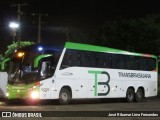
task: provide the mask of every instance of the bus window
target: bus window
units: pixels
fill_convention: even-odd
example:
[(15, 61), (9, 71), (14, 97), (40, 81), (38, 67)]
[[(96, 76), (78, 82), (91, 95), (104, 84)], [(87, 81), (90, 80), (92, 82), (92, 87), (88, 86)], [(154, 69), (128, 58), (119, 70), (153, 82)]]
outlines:
[(139, 57), (135, 56), (130, 56), (131, 62), (131, 69), (134, 70), (139, 70)]
[(113, 69), (117, 69), (118, 63), (117, 59), (117, 55), (116, 54), (112, 54), (112, 67)]
[(156, 68), (156, 60), (154, 59), (150, 59), (149, 62), (150, 68), (149, 66), (150, 70), (155, 70)]
[(104, 60), (105, 56), (104, 58), (103, 54), (97, 53), (95, 57), (96, 57), (96, 66), (99, 68), (104, 68), (105, 66), (105, 58)]
[(131, 64), (131, 59), (129, 55), (127, 55), (125, 59), (126, 63), (126, 69), (131, 69), (132, 63)]
[(150, 58), (146, 58), (147, 64), (147, 70), (152, 71), (156, 69), (156, 64), (154, 63), (156, 63), (155, 59)]
[(119, 55), (117, 56), (118, 58), (117, 62), (118, 61), (119, 61), (118, 66), (119, 69), (125, 69), (126, 68), (125, 57), (124, 55)]
[(88, 58), (87, 53), (84, 51), (78, 51), (77, 55), (78, 61), (77, 65), (83, 67), (87, 67), (88, 65), (88, 59), (87, 61)]
[(85, 58), (86, 60), (85, 59), (86, 65), (86, 67), (96, 67), (96, 62), (95, 53), (93, 52), (86, 52), (87, 57), (86, 55), (87, 58)]
[(104, 54), (104, 58), (103, 56), (104, 62), (104, 66), (107, 68), (112, 68), (112, 55), (108, 53)]
[(77, 51), (75, 50), (71, 50), (71, 59), (70, 57), (71, 61), (71, 66), (77, 66), (78, 62)]
[(73, 66), (77, 66), (79, 61), (80, 55), (79, 57), (76, 55), (79, 55), (77, 51), (73, 50), (71, 50), (67, 49), (63, 58), (62, 63), (60, 69), (62, 69)]
[(71, 62), (70, 63), (71, 59), (71, 55), (70, 50), (67, 49), (64, 55), (60, 69), (63, 69), (69, 67)]
[(139, 58), (140, 68), (140, 70), (145, 70), (143, 71), (147, 70), (147, 60), (144, 58)]

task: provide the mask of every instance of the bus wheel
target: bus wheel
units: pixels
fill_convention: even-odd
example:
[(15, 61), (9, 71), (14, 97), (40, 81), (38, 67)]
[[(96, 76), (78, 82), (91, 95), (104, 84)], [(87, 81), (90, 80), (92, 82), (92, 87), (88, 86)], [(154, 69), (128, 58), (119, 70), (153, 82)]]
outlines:
[(135, 98), (136, 102), (142, 102), (143, 98), (143, 91), (140, 89), (138, 89), (136, 93)]
[(58, 102), (59, 100), (59, 104), (64, 105), (68, 104), (71, 98), (71, 95), (69, 91), (67, 90), (69, 89), (63, 88), (62, 88), (60, 92)]
[(135, 94), (133, 89), (131, 88), (130, 87), (127, 91), (126, 95), (126, 99), (128, 103), (134, 102)]

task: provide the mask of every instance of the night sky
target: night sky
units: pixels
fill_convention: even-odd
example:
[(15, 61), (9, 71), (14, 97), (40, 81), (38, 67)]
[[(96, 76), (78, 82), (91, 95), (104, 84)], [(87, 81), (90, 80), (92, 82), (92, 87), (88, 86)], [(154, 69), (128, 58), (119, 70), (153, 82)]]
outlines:
[[(65, 0), (51, 0), (53, 1), (45, 0), (38, 0), (29, 1), (25, 0), (20, 0), (20, 3), (27, 3), (30, 5), (20, 8), (23, 13), (21, 17), (21, 39), (24, 40), (37, 42), (37, 16), (31, 16), (31, 13), (39, 13), (48, 14), (48, 17), (42, 17), (42, 21), (45, 22), (42, 26), (42, 42), (61, 41), (66, 40), (66, 36), (65, 31), (67, 27), (71, 33), (74, 32), (86, 34), (91, 34), (90, 39), (94, 39), (92, 35), (98, 26), (103, 24), (106, 20), (123, 19), (129, 19), (141, 17), (145, 16), (149, 14), (155, 14), (160, 13), (160, 1), (156, 0), (130, 0), (126, 1), (122, 0), (104, 0), (106, 1), (98, 0), (76, 0), (72, 1), (68, 0), (64, 1)], [(18, 0), (0, 0), (0, 27), (1, 25), (0, 34), (0, 41), (1, 45), (4, 44), (0, 50), (2, 51), (5, 45), (12, 43), (12, 37), (10, 34), (10, 29), (8, 26), (10, 21), (16, 20), (17, 16), (17, 7), (11, 7), (12, 4), (16, 4)]]

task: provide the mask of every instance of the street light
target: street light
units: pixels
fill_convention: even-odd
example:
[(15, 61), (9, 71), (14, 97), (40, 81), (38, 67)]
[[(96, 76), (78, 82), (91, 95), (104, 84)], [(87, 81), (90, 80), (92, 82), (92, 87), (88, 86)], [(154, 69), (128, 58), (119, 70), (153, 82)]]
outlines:
[(17, 29), (19, 26), (19, 24), (15, 22), (11, 22), (9, 25), (9, 27), (13, 29)]
[(10, 27), (12, 31), (13, 40), (15, 43), (16, 31), (18, 27), (19, 29), (19, 24), (15, 22), (10, 22), (9, 27)]

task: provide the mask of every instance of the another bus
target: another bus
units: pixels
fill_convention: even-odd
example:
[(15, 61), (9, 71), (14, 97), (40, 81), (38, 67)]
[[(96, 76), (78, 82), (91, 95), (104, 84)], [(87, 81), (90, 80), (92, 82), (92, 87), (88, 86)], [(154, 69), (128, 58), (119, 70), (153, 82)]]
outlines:
[(41, 44), (33, 45), (22, 48), (15, 52), (11, 60), (10, 65), (10, 69), (8, 75), (8, 80), (7, 91), (6, 96), (8, 100), (14, 99), (37, 100), (41, 100), (58, 99), (60, 104), (68, 104), (72, 99), (103, 98), (126, 98), (127, 102), (140, 102), (146, 97), (151, 97), (157, 95), (158, 71), (157, 58), (155, 55), (135, 53), (121, 50), (105, 47), (83, 44), (77, 43), (67, 42), (62, 46), (55, 44)]

